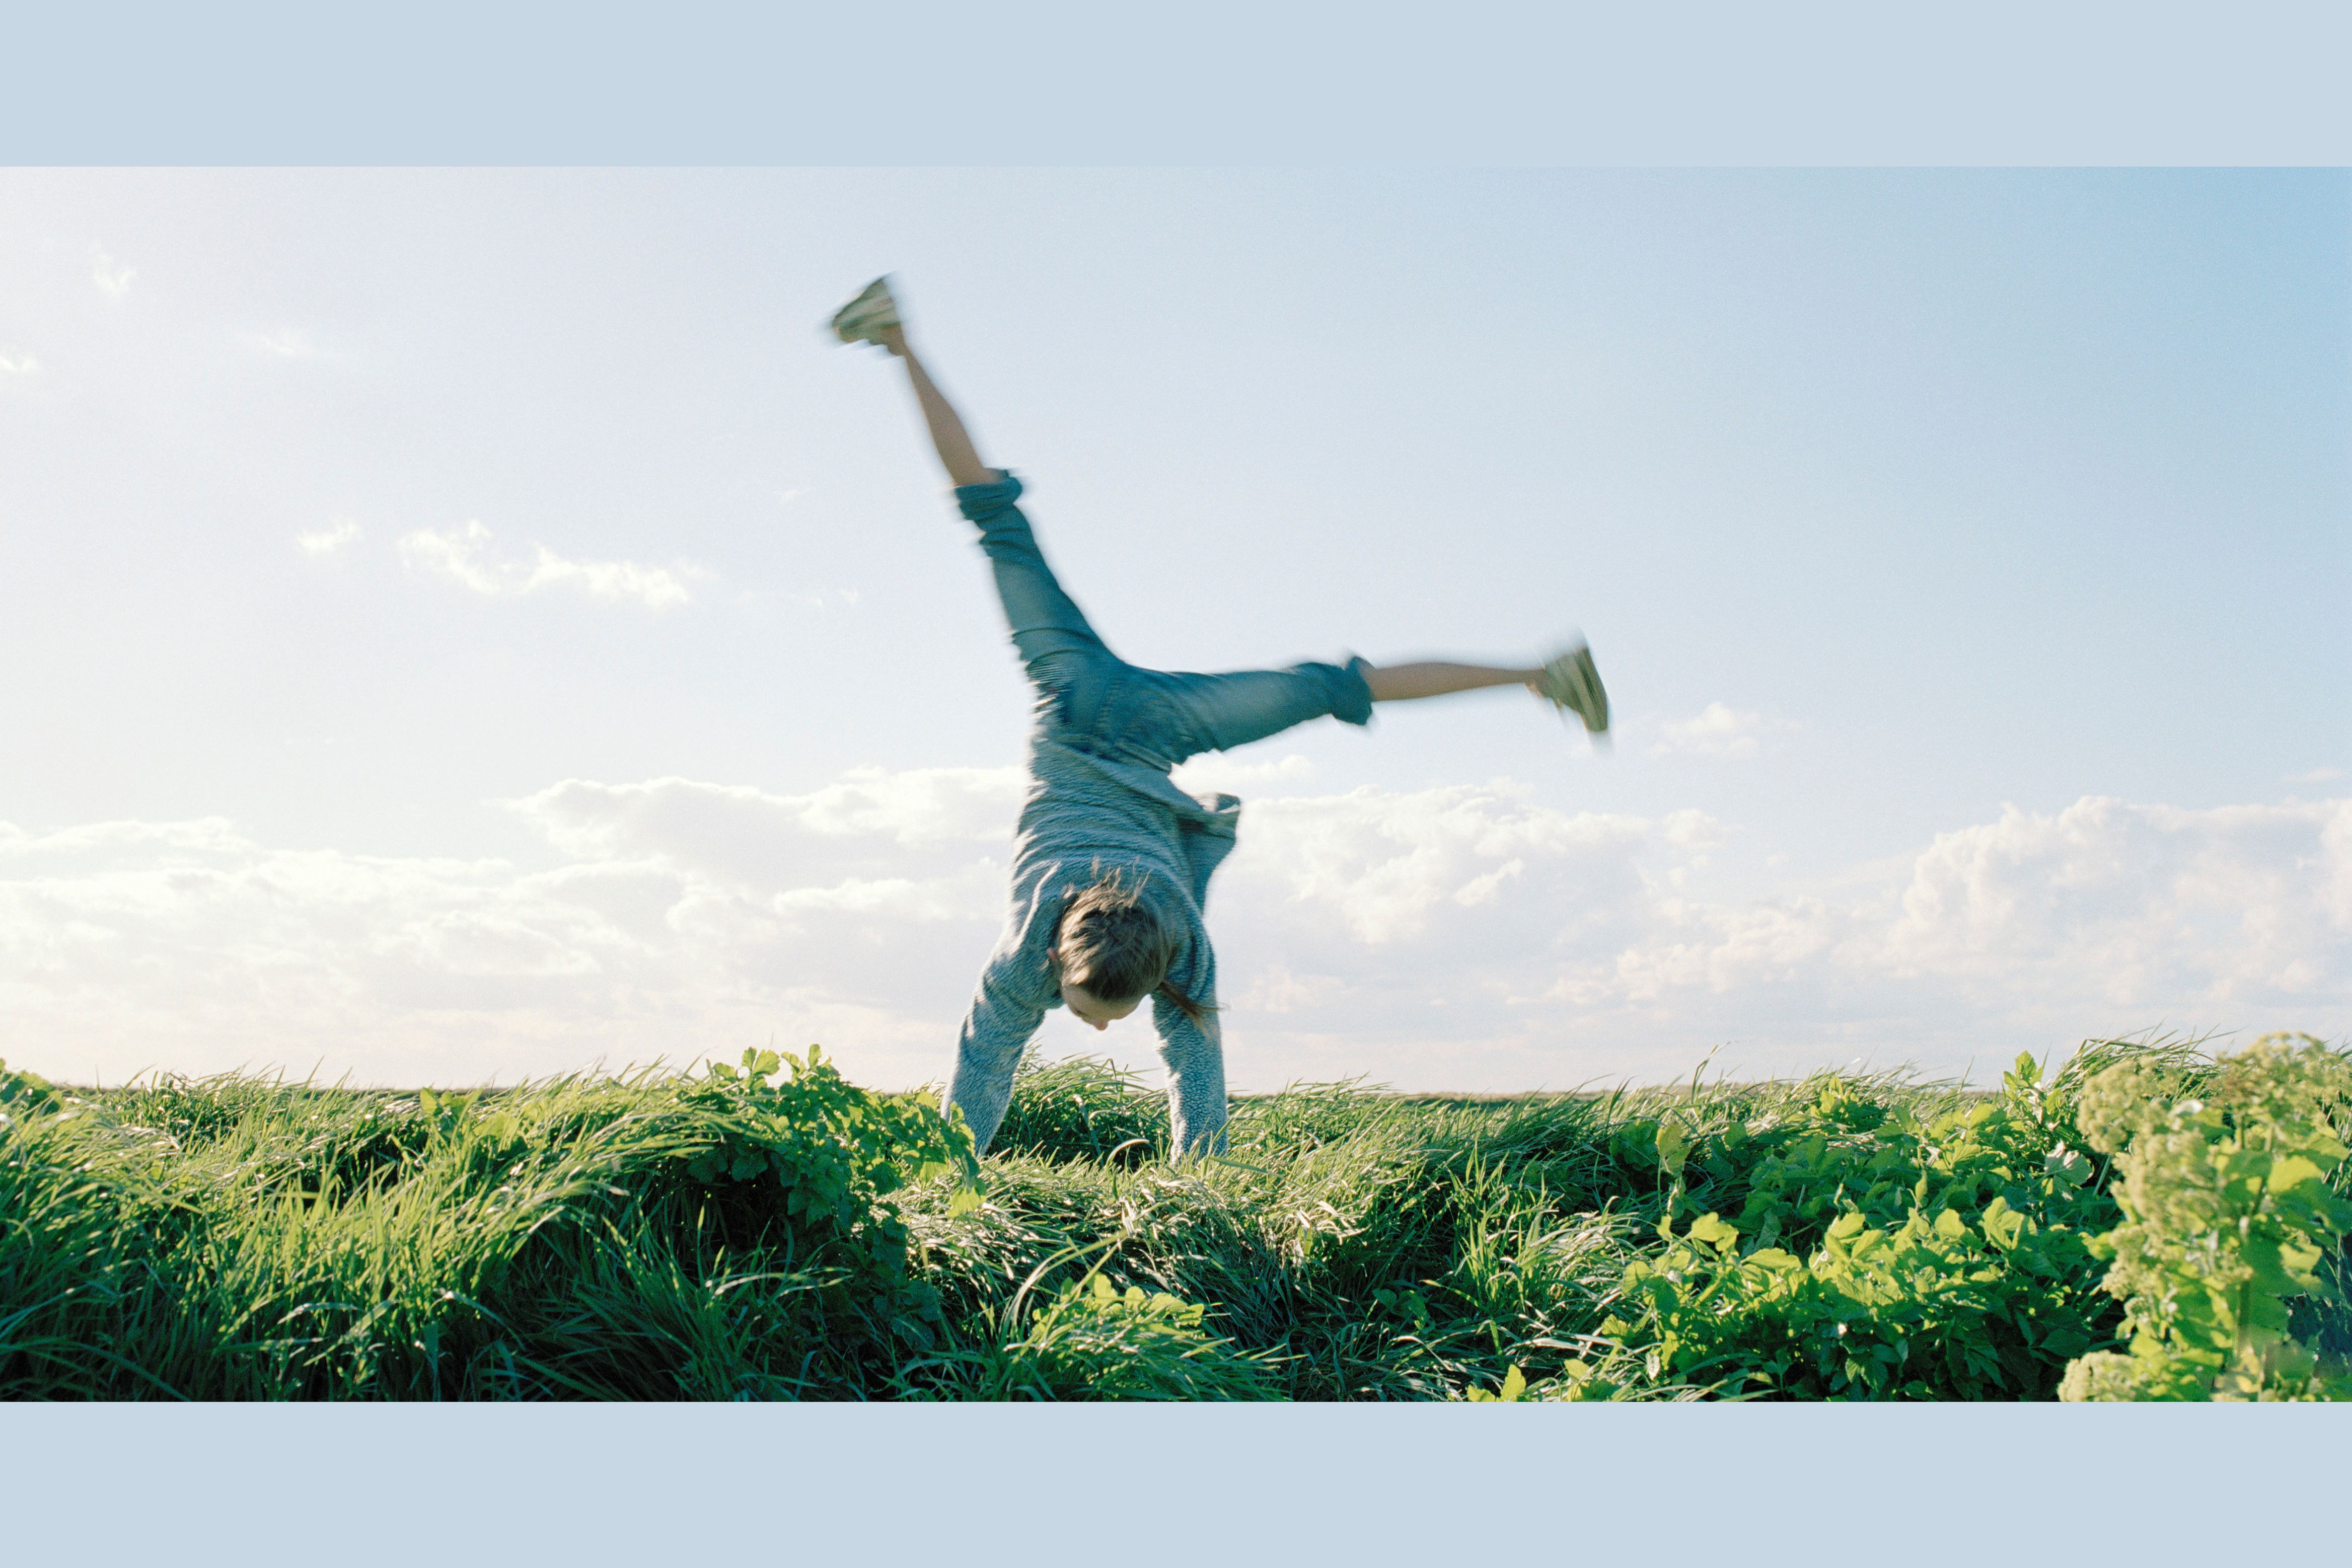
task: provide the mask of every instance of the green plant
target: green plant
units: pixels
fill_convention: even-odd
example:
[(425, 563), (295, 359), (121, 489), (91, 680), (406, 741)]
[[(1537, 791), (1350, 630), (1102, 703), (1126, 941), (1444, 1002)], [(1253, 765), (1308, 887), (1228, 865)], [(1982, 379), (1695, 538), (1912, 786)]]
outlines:
[[(1998, 1099), (1927, 1107), (1874, 1103), (1844, 1079), (1822, 1082), (1811, 1103), (1768, 1128), (1734, 1120), (1706, 1146), (1670, 1120), (1655, 1136), (1672, 1194), (1655, 1229), (1663, 1249), (1626, 1266), (1618, 1309), (1601, 1327), (1602, 1336), (1640, 1355), (1649, 1378), (1678, 1377), (1732, 1395), (1804, 1398), (2048, 1398), (2068, 1361), (2106, 1339), (2113, 1307), (2092, 1290), (2086, 1236), (2114, 1215), (2074, 1138), (2071, 1109), (2084, 1071), (2063, 1071), (2049, 1084), (2028, 1055), (2006, 1076)], [(1677, 1231), (1675, 1216), (1696, 1207), (1683, 1187), (1695, 1164), (1745, 1197), (1734, 1220), (1711, 1207)]]
[[(826, 1062), (754, 1052), (700, 1079), (650, 1073), (410, 1097), (283, 1085), (241, 1078), (131, 1086), (0, 1125), (0, 1394), (16, 1397), (788, 1397), (859, 1391), (943, 1330), (937, 1293), (912, 1272), (900, 1197), (918, 1183), (950, 1206), (977, 1203), (968, 1137), (917, 1096), (877, 1096), (846, 1082)], [(11, 1077), (9, 1106), (41, 1097)]]
[(1237, 1351), (1229, 1341), (1211, 1336), (1203, 1327), (1205, 1307), (1134, 1285), (1118, 1291), (1103, 1274), (1066, 1285), (999, 1353), (997, 1373), (1003, 1386), (992, 1397), (1035, 1394), (1062, 1399), (1260, 1400), (1274, 1396), (1276, 1385), (1269, 1375), (1268, 1357)]
[[(1120, 1249), (1150, 1228), (1150, 1204), (1123, 1201), (1118, 1231), (1099, 1242), (1065, 1246), (1037, 1263), (1004, 1308), (983, 1308), (977, 1315), (978, 1343), (951, 1347), (906, 1365), (896, 1379), (899, 1392), (910, 1397), (973, 1400), (1262, 1400), (1278, 1396), (1272, 1355), (1241, 1350), (1228, 1339), (1212, 1336), (1205, 1327), (1206, 1307), (1132, 1283), (1119, 1289), (1105, 1270)], [(1041, 1310), (1024, 1312), (1040, 1284), (1059, 1267), (1093, 1254), (1094, 1263), (1061, 1287)]]
[[(674, 1113), (683, 1134), (675, 1153), (691, 1181), (718, 1190), (743, 1183), (772, 1183), (783, 1196), (782, 1211), (795, 1220), (831, 1226), (845, 1235), (856, 1233), (868, 1219), (872, 1202), (909, 1184), (953, 1173), (964, 1176), (963, 1206), (975, 1202), (978, 1171), (968, 1134), (942, 1119), (923, 1094), (879, 1095), (849, 1083), (814, 1045), (807, 1058), (770, 1051), (745, 1051), (740, 1067), (712, 1061), (705, 1079), (680, 1096)], [(779, 1083), (769, 1081), (786, 1066), (791, 1076)], [(511, 1135), (509, 1118), (491, 1130)], [(902, 1246), (903, 1227), (894, 1232)]]
[[(2082, 1092), (2105, 1067), (2137, 1063), (2143, 1099), (2223, 1105), (2214, 1065), (2183, 1044), (2095, 1041), (2051, 1075), (2024, 1061), (1991, 1094), (1885, 1073), (1475, 1100), (1384, 1095), (1359, 1084), (1313, 1084), (1235, 1101), (1228, 1156), (1170, 1166), (1140, 1137), (1165, 1111), (1109, 1062), (1060, 1062), (1023, 1074), (1007, 1124), (1031, 1134), (977, 1166), (963, 1134), (919, 1096), (870, 1094), (825, 1062), (757, 1052), (704, 1073), (578, 1077), (469, 1092), (352, 1091), (238, 1075), (64, 1091), (0, 1071), (0, 1398), (1002, 1398), (1587, 1399), (2051, 1397), (2064, 1363), (2110, 1344), (2122, 1314), (2089, 1238), (2117, 1224), (2116, 1166), (2084, 1141)], [(2288, 1304), (2305, 1339), (2348, 1321), (2323, 1298), (2337, 1253)]]
[(1164, 1155), (1167, 1139), (1166, 1098), (1142, 1090), (1134, 1073), (1101, 1058), (1074, 1057), (1047, 1062), (1032, 1048), (1016, 1072), (1013, 1097), (991, 1145), (998, 1155), (1026, 1154), (1058, 1162), (1117, 1158), (1131, 1166), (1156, 1154)]
[(2068, 1368), (2061, 1396), (2072, 1400), (2206, 1399), (2325, 1399), (2352, 1396), (2352, 1379), (2289, 1335), (2291, 1301), (2312, 1294), (2340, 1298), (2338, 1285), (2322, 1265), (2352, 1227), (2352, 1207), (2327, 1185), (2347, 1156), (2340, 1132), (2352, 1095), (2352, 1064), (2309, 1036), (2273, 1035), (2226, 1059), (2203, 1092), (2183, 1096), (2140, 1063), (2121, 1062), (2100, 1074), (2084, 1091), (2082, 1121), (2092, 1146), (2115, 1157), (2122, 1223), (2093, 1243), (2096, 1255), (2113, 1260), (2103, 1287), (2124, 1301), (2129, 1352), (2086, 1354)]
[(14, 1120), (52, 1112), (63, 1106), (65, 1096), (46, 1080), (29, 1071), (8, 1070), (5, 1060), (0, 1060), (0, 1128), (5, 1128)]
[(1523, 1370), (1513, 1364), (1496, 1389), (1491, 1392), (1474, 1385), (1464, 1392), (1465, 1400), (1474, 1403), (1491, 1402), (1497, 1403), (1518, 1402), (1526, 1393), (1528, 1385)]

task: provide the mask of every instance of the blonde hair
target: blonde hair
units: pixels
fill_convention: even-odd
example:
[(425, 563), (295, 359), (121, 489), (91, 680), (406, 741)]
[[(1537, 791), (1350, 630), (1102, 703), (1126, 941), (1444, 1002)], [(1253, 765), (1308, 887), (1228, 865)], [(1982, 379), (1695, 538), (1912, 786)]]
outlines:
[(1155, 900), (1145, 899), (1149, 874), (1098, 870), (1097, 880), (1071, 896), (1060, 917), (1055, 942), (1063, 981), (1081, 986), (1105, 1003), (1116, 1005), (1153, 994), (1167, 998), (1196, 1024), (1205, 1024), (1213, 1008), (1199, 1002), (1167, 979), (1168, 971), (1187, 933)]

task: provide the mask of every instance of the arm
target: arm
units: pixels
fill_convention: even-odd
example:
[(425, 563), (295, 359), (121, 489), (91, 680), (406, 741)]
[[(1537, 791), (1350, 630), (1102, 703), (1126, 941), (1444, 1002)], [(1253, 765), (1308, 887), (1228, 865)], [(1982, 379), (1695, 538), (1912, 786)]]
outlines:
[(1192, 1154), (1223, 1154), (1228, 1108), (1219, 1015), (1215, 1010), (1215, 958), (1205, 932), (1195, 924), (1189, 952), (1171, 967), (1170, 978), (1208, 1011), (1197, 1020), (1166, 995), (1156, 991), (1151, 998), (1153, 1024), (1161, 1042), (1160, 1055), (1168, 1073), (1171, 1159), (1181, 1159)]
[(1160, 1056), (1167, 1069), (1171, 1122), (1171, 1158), (1180, 1159), (1190, 1154), (1223, 1153), (1228, 1113), (1220, 1024), (1215, 1012), (1198, 1023), (1165, 996), (1155, 994), (1152, 998), (1153, 1023), (1161, 1041)]
[(1012, 970), (1019, 956), (999, 954), (986, 967), (962, 1027), (955, 1071), (940, 1109), (961, 1108), (977, 1149), (984, 1152), (1009, 1108), (1013, 1077), (1024, 1051), (1042, 1022), (1045, 1009)]

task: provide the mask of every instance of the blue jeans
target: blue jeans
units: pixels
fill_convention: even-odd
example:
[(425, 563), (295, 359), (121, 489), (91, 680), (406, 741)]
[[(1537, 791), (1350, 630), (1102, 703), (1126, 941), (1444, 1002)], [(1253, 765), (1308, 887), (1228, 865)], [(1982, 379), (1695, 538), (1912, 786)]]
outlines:
[(1369, 723), (1373, 701), (1359, 658), (1343, 667), (1308, 662), (1286, 670), (1207, 674), (1156, 671), (1129, 664), (1111, 653), (1055, 578), (1015, 501), (1023, 487), (1009, 473), (1000, 483), (961, 487), (955, 493), (962, 513), (978, 526), (1016, 649), (1038, 694), (1036, 720), (1041, 735), (1074, 748), (1166, 770), (1203, 751), (1230, 749), (1326, 715), (1360, 726)]

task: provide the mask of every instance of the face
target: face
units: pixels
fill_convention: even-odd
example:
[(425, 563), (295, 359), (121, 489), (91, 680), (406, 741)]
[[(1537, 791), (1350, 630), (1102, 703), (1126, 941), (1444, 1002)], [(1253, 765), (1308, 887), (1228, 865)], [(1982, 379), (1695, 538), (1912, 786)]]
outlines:
[[(1110, 1023), (1124, 1019), (1136, 1011), (1143, 998), (1138, 998), (1117, 1003), (1109, 1003), (1097, 998), (1083, 986), (1066, 980), (1060, 986), (1061, 999), (1073, 1016), (1099, 1031), (1107, 1029)], [(1058, 951), (1049, 950), (1048, 958), (1058, 964)]]

